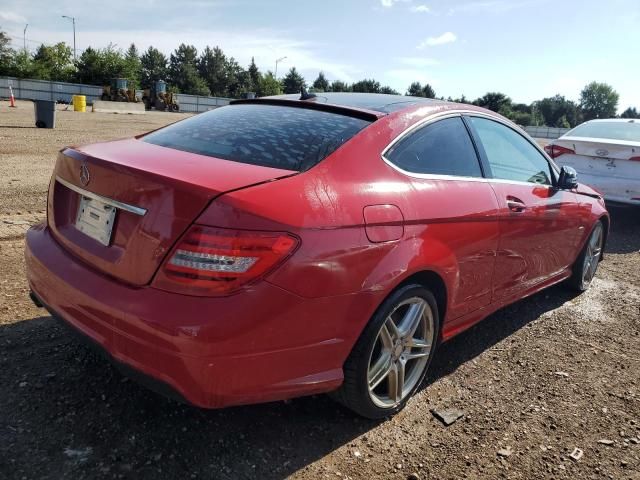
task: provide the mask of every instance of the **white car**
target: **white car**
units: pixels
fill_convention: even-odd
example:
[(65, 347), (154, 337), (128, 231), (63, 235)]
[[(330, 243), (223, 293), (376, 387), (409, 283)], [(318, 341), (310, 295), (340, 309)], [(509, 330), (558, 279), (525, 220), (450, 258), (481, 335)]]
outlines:
[(616, 202), (640, 206), (640, 120), (628, 119), (604, 119), (588, 121), (576, 127), (543, 148), (558, 164), (572, 167), (578, 172), (580, 182), (589, 185), (602, 193), (607, 201)]

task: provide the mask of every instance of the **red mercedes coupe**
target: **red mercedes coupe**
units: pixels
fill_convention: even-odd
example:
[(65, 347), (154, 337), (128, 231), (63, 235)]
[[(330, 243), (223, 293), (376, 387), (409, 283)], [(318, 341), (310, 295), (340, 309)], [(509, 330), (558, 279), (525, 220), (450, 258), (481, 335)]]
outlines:
[(47, 220), (27, 232), (26, 263), (32, 299), (81, 333), (120, 367), (150, 387), (200, 407), (222, 407), (328, 392), (349, 408), (366, 417), (381, 418), (399, 411), (421, 384), (439, 343), (446, 341), (502, 307), (566, 279), (578, 292), (587, 289), (601, 259), (610, 221), (601, 195), (578, 182), (571, 167), (560, 168), (517, 126), (495, 113), (469, 105), (403, 96), (343, 93), (321, 93), (242, 100), (135, 138), (62, 149), (49, 185)]

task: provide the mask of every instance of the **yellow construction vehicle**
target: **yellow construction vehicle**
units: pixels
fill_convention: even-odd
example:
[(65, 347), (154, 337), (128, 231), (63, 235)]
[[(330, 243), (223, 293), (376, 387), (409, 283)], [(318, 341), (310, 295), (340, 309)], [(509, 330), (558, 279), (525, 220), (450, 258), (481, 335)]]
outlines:
[(151, 87), (144, 90), (142, 100), (144, 103), (147, 110), (154, 108), (159, 111), (163, 111), (167, 110), (177, 112), (179, 111), (179, 102), (178, 104), (177, 94), (171, 92), (167, 92), (166, 83), (161, 80), (153, 82)]
[(128, 89), (128, 80), (124, 78), (113, 78), (110, 85), (103, 86), (103, 92), (100, 100), (124, 102), (137, 102), (139, 101), (135, 94), (135, 89)]

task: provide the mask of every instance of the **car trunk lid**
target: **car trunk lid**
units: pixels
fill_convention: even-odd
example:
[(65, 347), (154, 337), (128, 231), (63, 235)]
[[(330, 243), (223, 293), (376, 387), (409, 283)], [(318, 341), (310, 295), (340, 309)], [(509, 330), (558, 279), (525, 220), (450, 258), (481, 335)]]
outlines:
[(618, 140), (596, 139), (592, 139), (586, 140), (580, 137), (563, 137), (554, 142), (554, 144), (568, 148), (574, 151), (576, 155), (580, 155), (598, 158), (605, 161), (609, 159), (622, 160), (628, 160), (634, 158), (640, 159), (640, 148), (636, 142), (627, 142)]
[[(172, 149), (132, 139), (64, 149), (59, 155), (49, 190), (48, 207), (48, 223), (55, 236), (68, 252), (100, 271), (131, 284), (141, 286), (149, 283), (166, 254), (174, 243), (212, 200), (223, 193), (293, 175), (294, 171), (247, 164)], [(80, 230), (79, 214), (86, 204), (115, 209), (106, 244)]]

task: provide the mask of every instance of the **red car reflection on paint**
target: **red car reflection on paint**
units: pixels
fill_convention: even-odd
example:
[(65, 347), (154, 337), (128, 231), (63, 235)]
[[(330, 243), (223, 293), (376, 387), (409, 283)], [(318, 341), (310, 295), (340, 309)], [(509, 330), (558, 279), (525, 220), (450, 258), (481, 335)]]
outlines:
[(109, 354), (113, 361), (148, 385), (201, 407), (222, 407), (327, 392), (361, 415), (380, 418), (399, 411), (420, 385), (438, 345), (500, 308), (565, 279), (579, 290), (586, 290), (600, 261), (610, 221), (600, 194), (576, 182), (575, 170), (561, 169), (522, 131), (498, 114), (472, 106), (403, 96), (339, 93), (240, 100), (136, 138), (61, 150), (49, 188), (47, 222), (28, 231), (26, 253), (28, 278), (33, 299)]

